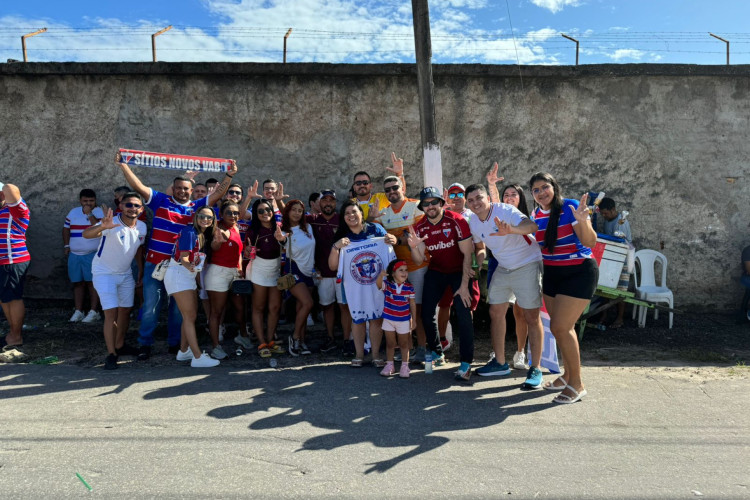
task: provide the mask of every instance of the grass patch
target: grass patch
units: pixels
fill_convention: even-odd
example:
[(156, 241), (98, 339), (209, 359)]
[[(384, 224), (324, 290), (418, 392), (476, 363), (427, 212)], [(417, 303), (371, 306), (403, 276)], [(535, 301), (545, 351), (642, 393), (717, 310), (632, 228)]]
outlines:
[(693, 349), (678, 350), (676, 354), (678, 358), (687, 361), (709, 363), (731, 363), (732, 360), (728, 357), (717, 352), (706, 350), (693, 348)]

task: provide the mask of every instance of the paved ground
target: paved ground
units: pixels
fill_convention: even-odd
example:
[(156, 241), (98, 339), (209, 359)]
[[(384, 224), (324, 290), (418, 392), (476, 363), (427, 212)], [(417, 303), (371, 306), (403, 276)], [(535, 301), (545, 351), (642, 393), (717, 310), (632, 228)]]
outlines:
[[(80, 497), (84, 495), (136, 498), (328, 497), (605, 498), (750, 498), (750, 412), (750, 370), (744, 367), (680, 366), (587, 366), (584, 371), (589, 397), (573, 406), (552, 405), (550, 392), (519, 392), (522, 373), (514, 372), (510, 378), (473, 380), (473, 385), (455, 385), (451, 377), (454, 364), (429, 376), (417, 371), (410, 380), (382, 379), (372, 368), (352, 369), (342, 363), (325, 363), (277, 369), (244, 370), (239, 366), (223, 366), (203, 373), (181, 365), (149, 366), (132, 362), (111, 373), (86, 365), (0, 365), (0, 410), (5, 424), (0, 443), (1, 498)], [(90, 494), (74, 474), (79, 473), (93, 488)]]

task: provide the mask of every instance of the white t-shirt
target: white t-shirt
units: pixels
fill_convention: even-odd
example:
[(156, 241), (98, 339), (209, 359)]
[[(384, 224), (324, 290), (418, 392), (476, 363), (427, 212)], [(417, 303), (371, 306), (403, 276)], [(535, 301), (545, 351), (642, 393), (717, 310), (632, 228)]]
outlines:
[[(87, 239), (82, 236), (83, 231), (92, 225), (87, 215), (83, 213), (81, 205), (71, 210), (65, 219), (64, 228), (70, 229), (70, 238), (69, 243), (71, 253), (78, 255), (86, 255), (95, 252), (99, 245), (99, 238)], [(93, 215), (98, 219), (103, 218), (103, 210), (99, 207), (95, 207), (92, 211)]]
[(309, 234), (304, 231), (298, 226), (292, 227), (291, 238), (291, 255), (293, 260), (297, 265), (302, 273), (309, 277), (313, 276), (315, 261), (314, 262), (315, 252), (315, 240), (312, 232), (312, 228), (308, 226)]
[(393, 247), (386, 244), (383, 237), (378, 237), (350, 243), (340, 251), (337, 281), (343, 283), (347, 303), (353, 320), (358, 321), (377, 319), (382, 316), (384, 303), (384, 296), (382, 291), (377, 288), (376, 282), (379, 275), (395, 257)]
[(119, 215), (112, 220), (117, 227), (103, 231), (99, 241), (99, 246), (92, 264), (92, 271), (93, 275), (104, 274), (129, 274), (131, 270), (131, 263), (139, 247), (145, 243), (147, 228), (144, 222), (137, 220), (135, 229), (124, 225)]
[(493, 255), (498, 261), (500, 267), (511, 270), (517, 269), (529, 263), (542, 260), (540, 248), (532, 235), (520, 235), (512, 234), (505, 236), (490, 236), (491, 233), (498, 232), (494, 220), (495, 216), (501, 221), (506, 222), (515, 227), (528, 218), (519, 210), (511, 205), (503, 203), (491, 203), (491, 208), (486, 219), (481, 221), (479, 215), (473, 214), (469, 220), (470, 229), (475, 243), (483, 243), (491, 250)]

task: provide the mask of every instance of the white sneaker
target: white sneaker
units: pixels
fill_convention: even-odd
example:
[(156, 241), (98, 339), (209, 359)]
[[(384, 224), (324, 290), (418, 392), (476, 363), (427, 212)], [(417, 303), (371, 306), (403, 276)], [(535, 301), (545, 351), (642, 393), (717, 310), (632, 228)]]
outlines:
[(307, 326), (314, 326), (314, 321), (311, 314), (309, 314), (307, 318)]
[(524, 352), (516, 352), (513, 357), (513, 368), (521, 370), (523, 370), (527, 369), (525, 362), (526, 362), (525, 356)]
[(191, 349), (188, 347), (186, 351), (184, 352), (178, 350), (178, 352), (176, 355), (176, 360), (179, 361), (191, 361), (195, 359)]
[(252, 349), (255, 347), (249, 337), (246, 337), (239, 335), (234, 338), (234, 343), (238, 345), (243, 347), (245, 349)]
[(95, 310), (90, 310), (88, 313), (82, 320), (83, 323), (90, 323), (95, 321), (99, 321), (101, 318), (98, 312), (94, 311)]
[(227, 358), (227, 354), (226, 353), (222, 348), (221, 346), (216, 346), (211, 352), (211, 356), (215, 359), (219, 360)]
[(69, 320), (69, 322), (78, 322), (84, 319), (85, 315), (82, 311), (76, 310)]
[(221, 363), (217, 360), (211, 358), (208, 354), (204, 353), (198, 358), (193, 358), (191, 362), (191, 367), (198, 368), (204, 368), (215, 367)]
[(224, 337), (226, 330), (224, 323), (219, 326), (219, 342), (223, 342), (224, 341)]

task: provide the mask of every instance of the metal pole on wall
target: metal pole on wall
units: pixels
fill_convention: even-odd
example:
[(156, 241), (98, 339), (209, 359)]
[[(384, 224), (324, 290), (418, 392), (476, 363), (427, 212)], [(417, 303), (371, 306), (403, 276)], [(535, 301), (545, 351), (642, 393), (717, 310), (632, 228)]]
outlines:
[(561, 36), (576, 43), (576, 63), (575, 61), (576, 67), (579, 63), (579, 41), (565, 34), (561, 33)]
[(438, 188), (441, 193), (443, 189), (441, 156), (437, 137), (434, 98), (434, 88), (432, 76), (431, 55), (431, 43), (428, 0), (412, 0), (413, 19), (414, 27), (418, 90), (421, 135), (423, 150), (423, 172), (424, 186), (433, 186)]
[(27, 59), (26, 38), (28, 38), (47, 31), (47, 27), (45, 27), (41, 29), (32, 33), (27, 34), (22, 36), (21, 39), (22, 43), (23, 61), (28, 63)]
[(290, 35), (292, 31), (292, 28), (289, 28), (284, 37), (283, 46), (283, 63), (286, 64), (287, 54), (287, 40)]
[(726, 43), (726, 65), (730, 65), (730, 42), (714, 34), (710, 33), (709, 34), (710, 36), (715, 38), (725, 43)]
[(170, 24), (169, 26), (159, 31), (154, 34), (152, 34), (152, 61), (157, 63), (156, 46), (156, 41), (155, 43), (156, 36), (160, 35), (169, 30), (173, 27)]

